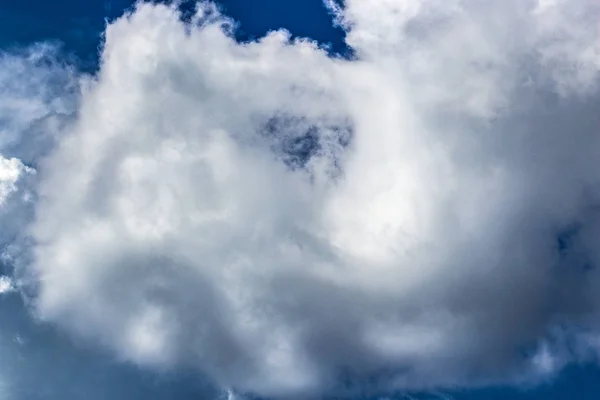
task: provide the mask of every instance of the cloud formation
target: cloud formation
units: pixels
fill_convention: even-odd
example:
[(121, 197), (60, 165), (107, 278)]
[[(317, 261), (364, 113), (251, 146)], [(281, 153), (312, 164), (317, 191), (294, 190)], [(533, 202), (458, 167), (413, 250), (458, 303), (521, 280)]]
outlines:
[[(32, 87), (53, 88), (47, 71), (60, 80), (65, 93), (25, 92), (30, 114), (7, 128), (18, 145), (0, 147), (7, 173), (1, 187), (11, 188), (19, 175), (29, 173), (26, 156), (35, 161), (36, 177), (28, 186), (35, 197), (33, 217), (20, 218), (16, 252), (9, 255), (17, 267), (18, 285), (29, 294), (35, 316), (75, 336), (111, 349), (120, 359), (161, 370), (183, 366), (195, 368), (228, 389), (268, 396), (340, 394), (369, 391), (533, 382), (550, 377), (566, 364), (596, 358), (600, 333), (597, 241), (600, 237), (599, 200), (599, 28), (600, 6), (594, 0), (466, 1), (346, 0), (344, 7), (329, 3), (357, 59), (334, 59), (310, 40), (291, 40), (285, 31), (274, 32), (256, 42), (239, 44), (231, 36), (232, 23), (210, 5), (200, 4), (193, 20), (185, 24), (174, 7), (145, 4), (107, 26), (100, 70), (95, 77), (79, 77), (66, 66), (28, 66), (31, 76), (45, 78)], [(22, 132), (56, 132), (40, 145), (29, 152)]]

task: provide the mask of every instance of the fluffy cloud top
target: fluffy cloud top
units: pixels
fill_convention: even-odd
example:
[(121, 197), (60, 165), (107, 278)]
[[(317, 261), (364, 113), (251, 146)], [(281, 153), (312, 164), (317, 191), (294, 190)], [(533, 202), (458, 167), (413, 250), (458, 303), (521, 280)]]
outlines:
[[(34, 314), (70, 333), (113, 350), (121, 359), (156, 368), (194, 367), (226, 388), (268, 396), (345, 394), (360, 390), (416, 389), (546, 379), (566, 364), (597, 356), (600, 334), (599, 217), (600, 149), (598, 3), (592, 0), (521, 1), (347, 0), (343, 8), (330, 3), (338, 22), (347, 28), (347, 42), (356, 52), (357, 60), (334, 59), (310, 40), (291, 41), (285, 31), (274, 32), (256, 42), (238, 44), (230, 34), (232, 24), (209, 5), (201, 4), (191, 23), (183, 23), (175, 7), (144, 4), (107, 27), (100, 70), (95, 77), (82, 79), (65, 67), (56, 67), (66, 89), (49, 104), (42, 93), (29, 92), (27, 105), (53, 104), (51, 115), (58, 116), (56, 103), (72, 110), (69, 117), (49, 118), (35, 132), (56, 131), (36, 150), (35, 217), (19, 235), (16, 262), (21, 289), (31, 289)], [(31, 122), (9, 127), (16, 143), (23, 144)], [(2, 158), (3, 170), (25, 171), (19, 160)], [(12, 174), (0, 186), (12, 188)]]

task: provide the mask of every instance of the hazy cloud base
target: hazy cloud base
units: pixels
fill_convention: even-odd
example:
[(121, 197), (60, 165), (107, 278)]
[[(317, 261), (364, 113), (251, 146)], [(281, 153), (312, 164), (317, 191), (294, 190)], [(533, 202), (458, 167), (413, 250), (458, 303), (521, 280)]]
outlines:
[(501, 383), (534, 383), (551, 377), (568, 363), (596, 360), (600, 344), (598, 252), (600, 191), (599, 5), (595, 0), (469, 1), (348, 0), (344, 7), (329, 3), (337, 23), (344, 26), (356, 60), (335, 59), (309, 40), (290, 41), (286, 32), (274, 32), (257, 42), (238, 44), (230, 35), (234, 25), (209, 4), (201, 4), (191, 22), (183, 23), (175, 7), (141, 4), (134, 11), (107, 26), (99, 73), (89, 77), (62, 63), (51, 47), (38, 46), (22, 54), (4, 54), (0, 59), (0, 215), (3, 265), (13, 275), (0, 281), (0, 292), (21, 291), (31, 305), (32, 315), (77, 338), (113, 351), (121, 360), (160, 370), (181, 367), (194, 368), (224, 387), (265, 396), (350, 394), (357, 390), (421, 389)]

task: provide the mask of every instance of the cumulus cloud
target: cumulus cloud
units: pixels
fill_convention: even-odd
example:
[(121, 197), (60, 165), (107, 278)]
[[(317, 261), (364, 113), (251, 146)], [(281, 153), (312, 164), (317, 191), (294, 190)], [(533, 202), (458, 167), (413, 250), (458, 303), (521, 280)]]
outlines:
[[(234, 392), (249, 392), (266, 396), (341, 394), (368, 391), (533, 382), (550, 377), (566, 364), (596, 357), (599, 337), (598, 216), (599, 93), (600, 45), (597, 40), (600, 6), (593, 0), (517, 1), (347, 0), (343, 6), (329, 3), (357, 57), (354, 61), (334, 58), (310, 40), (293, 40), (281, 30), (254, 42), (239, 44), (230, 35), (233, 24), (209, 5), (199, 4), (196, 16), (185, 24), (174, 7), (145, 4), (107, 26), (100, 70), (94, 78), (76, 79), (64, 65), (57, 76), (74, 83), (59, 104), (72, 111), (41, 125), (58, 133), (36, 153), (35, 218), (21, 234), (24, 250), (15, 257), (21, 289), (29, 289), (35, 315), (78, 337), (112, 350), (120, 359), (161, 370), (183, 366), (194, 368)], [(43, 93), (29, 96), (46, 104)], [(12, 125), (10, 132), (19, 135), (23, 128)]]

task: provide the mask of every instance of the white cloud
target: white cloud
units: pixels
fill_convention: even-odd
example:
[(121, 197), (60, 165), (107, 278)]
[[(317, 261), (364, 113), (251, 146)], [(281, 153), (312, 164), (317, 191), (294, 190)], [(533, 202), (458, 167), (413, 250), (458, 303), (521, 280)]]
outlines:
[(60, 51), (54, 46), (42, 43), (32, 46), (26, 50), (9, 52), (0, 52), (0, 153), (6, 158), (17, 158), (29, 165), (48, 152), (57, 136), (64, 130), (66, 121), (72, 116), (76, 108), (80, 83), (86, 76), (78, 77), (74, 69), (60, 61)]
[(7, 159), (0, 156), (0, 205), (4, 205), (10, 195), (11, 195), (17, 190), (16, 183), (23, 169), (23, 166), (20, 160), (14, 158), (10, 159)]
[(9, 277), (5, 276), (0, 276), (0, 295), (14, 291), (14, 287), (12, 281)]
[(23, 225), (27, 222), (31, 211), (32, 201), (32, 193), (29, 188), (35, 174), (35, 169), (25, 166), (18, 158), (4, 158), (0, 153), (0, 223), (2, 226), (0, 233), (0, 263), (9, 255), (5, 248), (7, 244), (14, 240), (16, 235), (23, 229)]
[(39, 163), (35, 222), (27, 229), (33, 244), (30, 263), (21, 261), (20, 274), (36, 278), (35, 313), (67, 331), (114, 350), (122, 359), (159, 368), (194, 366), (224, 386), (268, 396), (341, 392), (344, 379), (376, 389), (410, 389), (543, 379), (565, 364), (583, 358), (548, 343), (552, 326), (572, 322), (584, 327), (583, 348), (598, 338), (598, 270), (583, 267), (598, 265), (598, 151), (598, 5), (593, 1), (448, 1), (350, 0), (339, 18), (349, 30), (348, 41), (360, 58), (355, 61), (333, 59), (309, 41), (290, 42), (285, 32), (275, 32), (257, 42), (240, 45), (224, 33), (217, 18), (190, 29), (169, 7), (146, 4), (108, 26), (100, 73), (83, 92), (75, 118), (60, 119), (58, 145)]
[(60, 53), (56, 47), (46, 44), (37, 44), (25, 50), (17, 50), (10, 52), (0, 51), (0, 227), (0, 267), (22, 251), (23, 227), (31, 220), (35, 199), (36, 165), (54, 146), (56, 138), (64, 132), (67, 123), (75, 114), (79, 92), (86, 77), (77, 75), (74, 69), (60, 62)]

